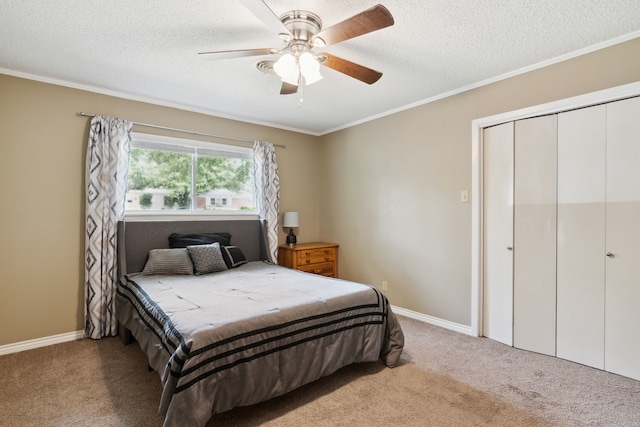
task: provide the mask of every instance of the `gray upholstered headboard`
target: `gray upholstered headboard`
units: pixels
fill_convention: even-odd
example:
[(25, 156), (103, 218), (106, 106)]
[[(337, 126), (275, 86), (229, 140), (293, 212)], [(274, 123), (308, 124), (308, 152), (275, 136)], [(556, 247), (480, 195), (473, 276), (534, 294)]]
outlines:
[(245, 255), (248, 261), (268, 260), (266, 245), (266, 228), (264, 222), (260, 220), (241, 220), (193, 221), (118, 221), (118, 253), (119, 275), (142, 271), (149, 251), (153, 249), (169, 248), (169, 235), (173, 233), (189, 234), (202, 233), (229, 232), (232, 236), (231, 241), (232, 245), (238, 246)]

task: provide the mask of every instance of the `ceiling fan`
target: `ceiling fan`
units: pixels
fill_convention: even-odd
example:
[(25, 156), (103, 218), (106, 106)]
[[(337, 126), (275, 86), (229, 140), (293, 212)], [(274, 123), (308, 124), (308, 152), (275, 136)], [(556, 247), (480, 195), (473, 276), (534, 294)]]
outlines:
[(322, 30), (322, 22), (319, 16), (311, 12), (300, 10), (292, 10), (279, 17), (261, 0), (241, 0), (239, 1), (268, 27), (279, 35), (284, 41), (284, 48), (266, 48), (205, 52), (198, 53), (214, 60), (243, 57), (273, 55), (281, 55), (277, 61), (272, 61), (272, 69), (283, 81), (280, 94), (295, 94), (302, 85), (309, 85), (321, 79), (320, 64), (368, 84), (372, 84), (379, 80), (383, 73), (327, 53), (316, 54), (313, 49), (331, 45), (393, 25), (394, 20), (388, 9), (379, 4), (330, 27)]

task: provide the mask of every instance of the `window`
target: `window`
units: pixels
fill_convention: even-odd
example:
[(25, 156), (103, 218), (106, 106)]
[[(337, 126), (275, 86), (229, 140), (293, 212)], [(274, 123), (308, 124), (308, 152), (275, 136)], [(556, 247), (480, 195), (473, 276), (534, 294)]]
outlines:
[(227, 145), (138, 133), (133, 132), (132, 140), (126, 201), (126, 211), (129, 213), (138, 211), (186, 212), (213, 213), (220, 211), (227, 213), (234, 211), (255, 212), (255, 201), (252, 172), (252, 148)]

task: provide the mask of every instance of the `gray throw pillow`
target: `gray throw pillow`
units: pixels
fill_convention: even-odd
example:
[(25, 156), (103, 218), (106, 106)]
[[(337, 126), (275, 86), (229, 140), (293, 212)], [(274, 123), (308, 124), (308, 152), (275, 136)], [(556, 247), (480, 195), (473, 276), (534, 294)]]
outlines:
[(199, 275), (223, 271), (228, 269), (222, 255), (219, 242), (214, 242), (216, 243), (201, 245), (187, 246), (187, 250), (195, 268), (195, 274)]
[(182, 248), (180, 249), (153, 249), (149, 252), (149, 256), (142, 273), (144, 275), (193, 275), (193, 264), (189, 256), (187, 249)]

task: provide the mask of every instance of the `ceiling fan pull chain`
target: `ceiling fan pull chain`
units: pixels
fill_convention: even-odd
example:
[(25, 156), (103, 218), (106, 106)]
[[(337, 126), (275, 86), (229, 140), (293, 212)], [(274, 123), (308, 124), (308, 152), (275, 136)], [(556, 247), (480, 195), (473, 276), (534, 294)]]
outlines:
[(304, 87), (303, 82), (303, 78), (300, 72), (299, 77), (298, 86), (299, 90), (298, 92), (299, 96), (299, 100), (297, 106), (299, 108), (301, 108), (304, 101), (303, 96)]

